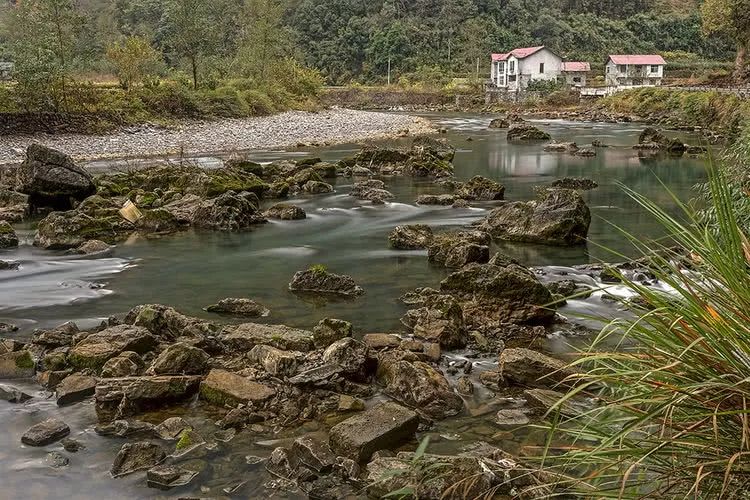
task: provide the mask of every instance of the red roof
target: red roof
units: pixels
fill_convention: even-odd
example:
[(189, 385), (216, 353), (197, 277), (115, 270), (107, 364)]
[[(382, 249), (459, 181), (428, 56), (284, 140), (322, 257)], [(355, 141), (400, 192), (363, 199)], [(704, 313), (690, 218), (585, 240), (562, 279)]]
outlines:
[(587, 62), (562, 62), (562, 72), (590, 72), (590, 64)]
[(658, 55), (610, 55), (609, 59), (616, 64), (621, 65), (665, 65), (666, 63), (662, 56)]
[(508, 53), (498, 54), (492, 54), (492, 61), (502, 61), (507, 60), (510, 56), (514, 56), (518, 59), (522, 59), (527, 57), (545, 48), (545, 46), (540, 46), (536, 47), (520, 48), (515, 49)]

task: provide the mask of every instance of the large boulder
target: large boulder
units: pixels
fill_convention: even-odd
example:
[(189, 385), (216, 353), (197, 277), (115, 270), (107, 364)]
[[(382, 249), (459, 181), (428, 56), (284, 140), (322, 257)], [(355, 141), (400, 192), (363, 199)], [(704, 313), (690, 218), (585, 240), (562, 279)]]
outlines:
[(504, 199), (505, 186), (498, 182), (482, 176), (476, 176), (468, 181), (463, 183), (456, 189), (454, 194), (459, 198), (466, 200), (479, 201), (495, 201)]
[(385, 392), (400, 402), (431, 418), (442, 419), (458, 414), (463, 408), (463, 400), (454, 391), (447, 379), (437, 370), (428, 364), (420, 361), (411, 362), (386, 355), (382, 355), (378, 370), (378, 379), (385, 387)]
[(494, 239), (563, 246), (585, 244), (591, 220), (590, 210), (580, 194), (576, 191), (568, 189), (549, 189), (539, 190), (538, 199), (527, 202), (516, 202), (508, 203), (492, 210), (486, 218), (480, 222), (478, 228), (491, 234)]
[(145, 441), (130, 443), (124, 444), (116, 456), (110, 470), (112, 477), (121, 477), (142, 470), (151, 468), (157, 465), (166, 459), (166, 454), (159, 445)]
[(528, 123), (519, 123), (514, 125), (508, 130), (507, 137), (507, 141), (547, 141), (551, 140), (550, 134)]
[(0, 249), (18, 247), (19, 241), (17, 235), (12, 227), (8, 222), (0, 220)]
[(275, 389), (251, 380), (238, 374), (223, 370), (213, 369), (200, 386), (200, 395), (202, 399), (218, 406), (237, 406), (264, 402), (273, 397), (276, 393)]
[(29, 200), (29, 196), (18, 192), (0, 188), (0, 221), (14, 222), (18, 222), (29, 216), (30, 212)]
[(210, 357), (205, 351), (185, 343), (179, 342), (169, 346), (163, 351), (158, 356), (151, 366), (150, 371), (157, 375), (202, 375), (207, 371)]
[(224, 231), (239, 231), (247, 229), (256, 224), (265, 222), (264, 218), (258, 213), (259, 199), (254, 193), (246, 192), (235, 193), (234, 191), (228, 191), (214, 198), (200, 202), (193, 214), (193, 225), (197, 228)]
[(62, 421), (55, 419), (49, 419), (32, 426), (22, 435), (21, 442), (29, 446), (45, 446), (61, 439), (70, 434), (70, 427)]
[(78, 369), (88, 369), (97, 370), (101, 369), (105, 362), (126, 351), (133, 351), (141, 355), (154, 349), (158, 342), (157, 338), (149, 332), (146, 328), (128, 325), (117, 325), (89, 335), (71, 349), (68, 356), (69, 364)]
[(364, 290), (354, 282), (353, 278), (346, 275), (339, 275), (328, 272), (323, 266), (314, 266), (309, 269), (295, 273), (289, 285), (289, 290), (297, 292), (309, 292), (325, 294), (331, 294), (355, 297), (363, 294)]
[(5, 379), (20, 379), (33, 377), (35, 373), (35, 363), (30, 351), (26, 350), (18, 350), (0, 354), (0, 380)]
[(293, 328), (283, 325), (270, 325), (255, 323), (245, 323), (237, 325), (228, 325), (222, 330), (221, 339), (228, 349), (239, 352), (248, 352), (257, 345), (267, 345), (278, 349), (308, 352), (314, 350), (314, 336), (312, 332)]
[(433, 230), (427, 225), (419, 224), (407, 225), (398, 226), (388, 235), (389, 243), (392, 248), (400, 250), (414, 250), (427, 248), (433, 239)]
[(78, 374), (74, 374), (65, 378), (56, 388), (57, 403), (59, 407), (75, 403), (83, 400), (94, 395), (97, 381), (94, 377)]
[(133, 416), (146, 411), (163, 408), (170, 404), (183, 401), (195, 395), (199, 388), (201, 380), (200, 376), (149, 376), (106, 379), (101, 379), (95, 388), (95, 405), (97, 416), (101, 422), (108, 422)]
[(554, 309), (549, 308), (554, 299), (549, 291), (530, 270), (512, 261), (506, 261), (494, 258), (489, 264), (471, 264), (453, 273), (443, 280), (440, 287), (441, 292), (452, 295), (462, 303), (463, 312), (467, 325), (478, 326), (484, 324), (515, 323), (549, 324), (555, 316)]
[(247, 355), (248, 361), (260, 366), (268, 373), (273, 376), (280, 377), (287, 377), (295, 375), (302, 359), (304, 359), (304, 354), (297, 351), (287, 351), (264, 345), (256, 345)]
[(245, 298), (226, 298), (221, 300), (216, 304), (206, 307), (206, 312), (248, 317), (264, 317), (270, 315), (270, 310), (261, 304), (253, 300)]
[(428, 258), (430, 262), (442, 265), (449, 268), (459, 268), (471, 263), (485, 263), (489, 261), (490, 255), (489, 246), (491, 242), (489, 234), (481, 231), (457, 231), (437, 234), (432, 240), (428, 249)]
[(326, 348), (323, 354), (323, 360), (326, 364), (338, 367), (340, 373), (349, 379), (362, 382), (367, 381), (374, 370), (374, 366), (369, 355), (369, 350), (367, 345), (359, 340), (348, 337), (338, 340)]
[(75, 164), (69, 156), (59, 151), (37, 144), (31, 144), (27, 149), (25, 161), (18, 167), (16, 175), (16, 191), (30, 195), (31, 205), (42, 206), (51, 206), (57, 208), (69, 208), (71, 199), (82, 200), (96, 191), (91, 175), (83, 168)]
[(302, 207), (288, 203), (277, 203), (269, 208), (264, 212), (264, 216), (270, 219), (289, 220), (300, 220), (306, 218), (306, 213)]
[(419, 417), (414, 411), (392, 402), (386, 402), (378, 405), (366, 411), (351, 417), (335, 426), (330, 430), (329, 437), (330, 446), (334, 452), (360, 462), (368, 460), (376, 451), (395, 448), (413, 438), (419, 424)]
[(38, 226), (33, 245), (48, 249), (69, 249), (79, 247), (87, 241), (91, 239), (111, 241), (117, 237), (116, 227), (109, 218), (100, 218), (91, 216), (78, 210), (72, 210), (65, 212), (53, 212), (43, 219)]
[(124, 323), (131, 325), (143, 327), (147, 329), (153, 334), (170, 341), (178, 339), (190, 339), (197, 343), (216, 333), (219, 329), (216, 325), (201, 319), (187, 316), (168, 306), (157, 304), (144, 304), (134, 308), (125, 316)]
[(352, 337), (353, 327), (351, 323), (347, 321), (333, 318), (323, 318), (313, 329), (313, 338), (316, 349), (325, 348), (338, 341), (345, 338)]

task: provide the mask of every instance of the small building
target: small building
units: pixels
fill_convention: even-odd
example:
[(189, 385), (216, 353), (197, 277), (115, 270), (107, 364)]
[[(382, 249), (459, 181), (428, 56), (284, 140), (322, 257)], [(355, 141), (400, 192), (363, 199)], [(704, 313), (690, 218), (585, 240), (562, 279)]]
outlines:
[(562, 72), (566, 82), (569, 86), (578, 88), (587, 86), (587, 76), (591, 70), (589, 62), (562, 62)]
[(14, 69), (14, 63), (10, 62), (4, 62), (0, 61), (0, 80), (11, 80)]
[(662, 56), (658, 55), (610, 55), (605, 66), (605, 77), (606, 85), (615, 87), (626, 86), (658, 86), (662, 84), (662, 80), (664, 76), (664, 68), (666, 63)]
[(544, 46), (519, 48), (506, 53), (492, 54), (491, 79), (494, 87), (510, 91), (518, 91), (526, 88), (532, 80), (556, 80), (561, 75), (563, 61), (561, 57)]

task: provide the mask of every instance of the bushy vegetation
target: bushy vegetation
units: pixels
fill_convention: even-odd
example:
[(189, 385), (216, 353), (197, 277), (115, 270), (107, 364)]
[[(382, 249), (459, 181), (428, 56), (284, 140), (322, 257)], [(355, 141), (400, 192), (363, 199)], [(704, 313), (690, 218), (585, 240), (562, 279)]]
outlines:
[(575, 364), (580, 371), (579, 385), (557, 404), (562, 409), (567, 401), (587, 395), (592, 408), (576, 415), (558, 416), (551, 425), (550, 438), (566, 444), (560, 449), (551, 444), (543, 465), (560, 475), (548, 477), (561, 487), (586, 498), (744, 498), (750, 487), (750, 472), (747, 458), (750, 453), (750, 323), (747, 316), (750, 304), (750, 241), (745, 230), (747, 213), (739, 209), (724, 172), (710, 168), (708, 189), (713, 221), (708, 227), (697, 209), (674, 200), (682, 213), (673, 216), (632, 190), (628, 193), (663, 225), (668, 237), (661, 242), (645, 242), (637, 235), (626, 234), (649, 263), (650, 270), (661, 285), (658, 289), (620, 277), (634, 297), (625, 304), (635, 315), (610, 321)]

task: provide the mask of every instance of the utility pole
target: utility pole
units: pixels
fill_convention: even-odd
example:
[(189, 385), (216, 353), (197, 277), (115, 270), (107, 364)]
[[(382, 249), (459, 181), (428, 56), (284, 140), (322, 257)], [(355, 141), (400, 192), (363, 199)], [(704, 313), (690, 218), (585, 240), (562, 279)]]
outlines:
[(388, 62), (387, 79), (387, 83), (389, 87), (391, 84), (391, 57), (389, 53)]
[(480, 57), (477, 57), (476, 66), (476, 77), (477, 81), (479, 79), (480, 67)]

